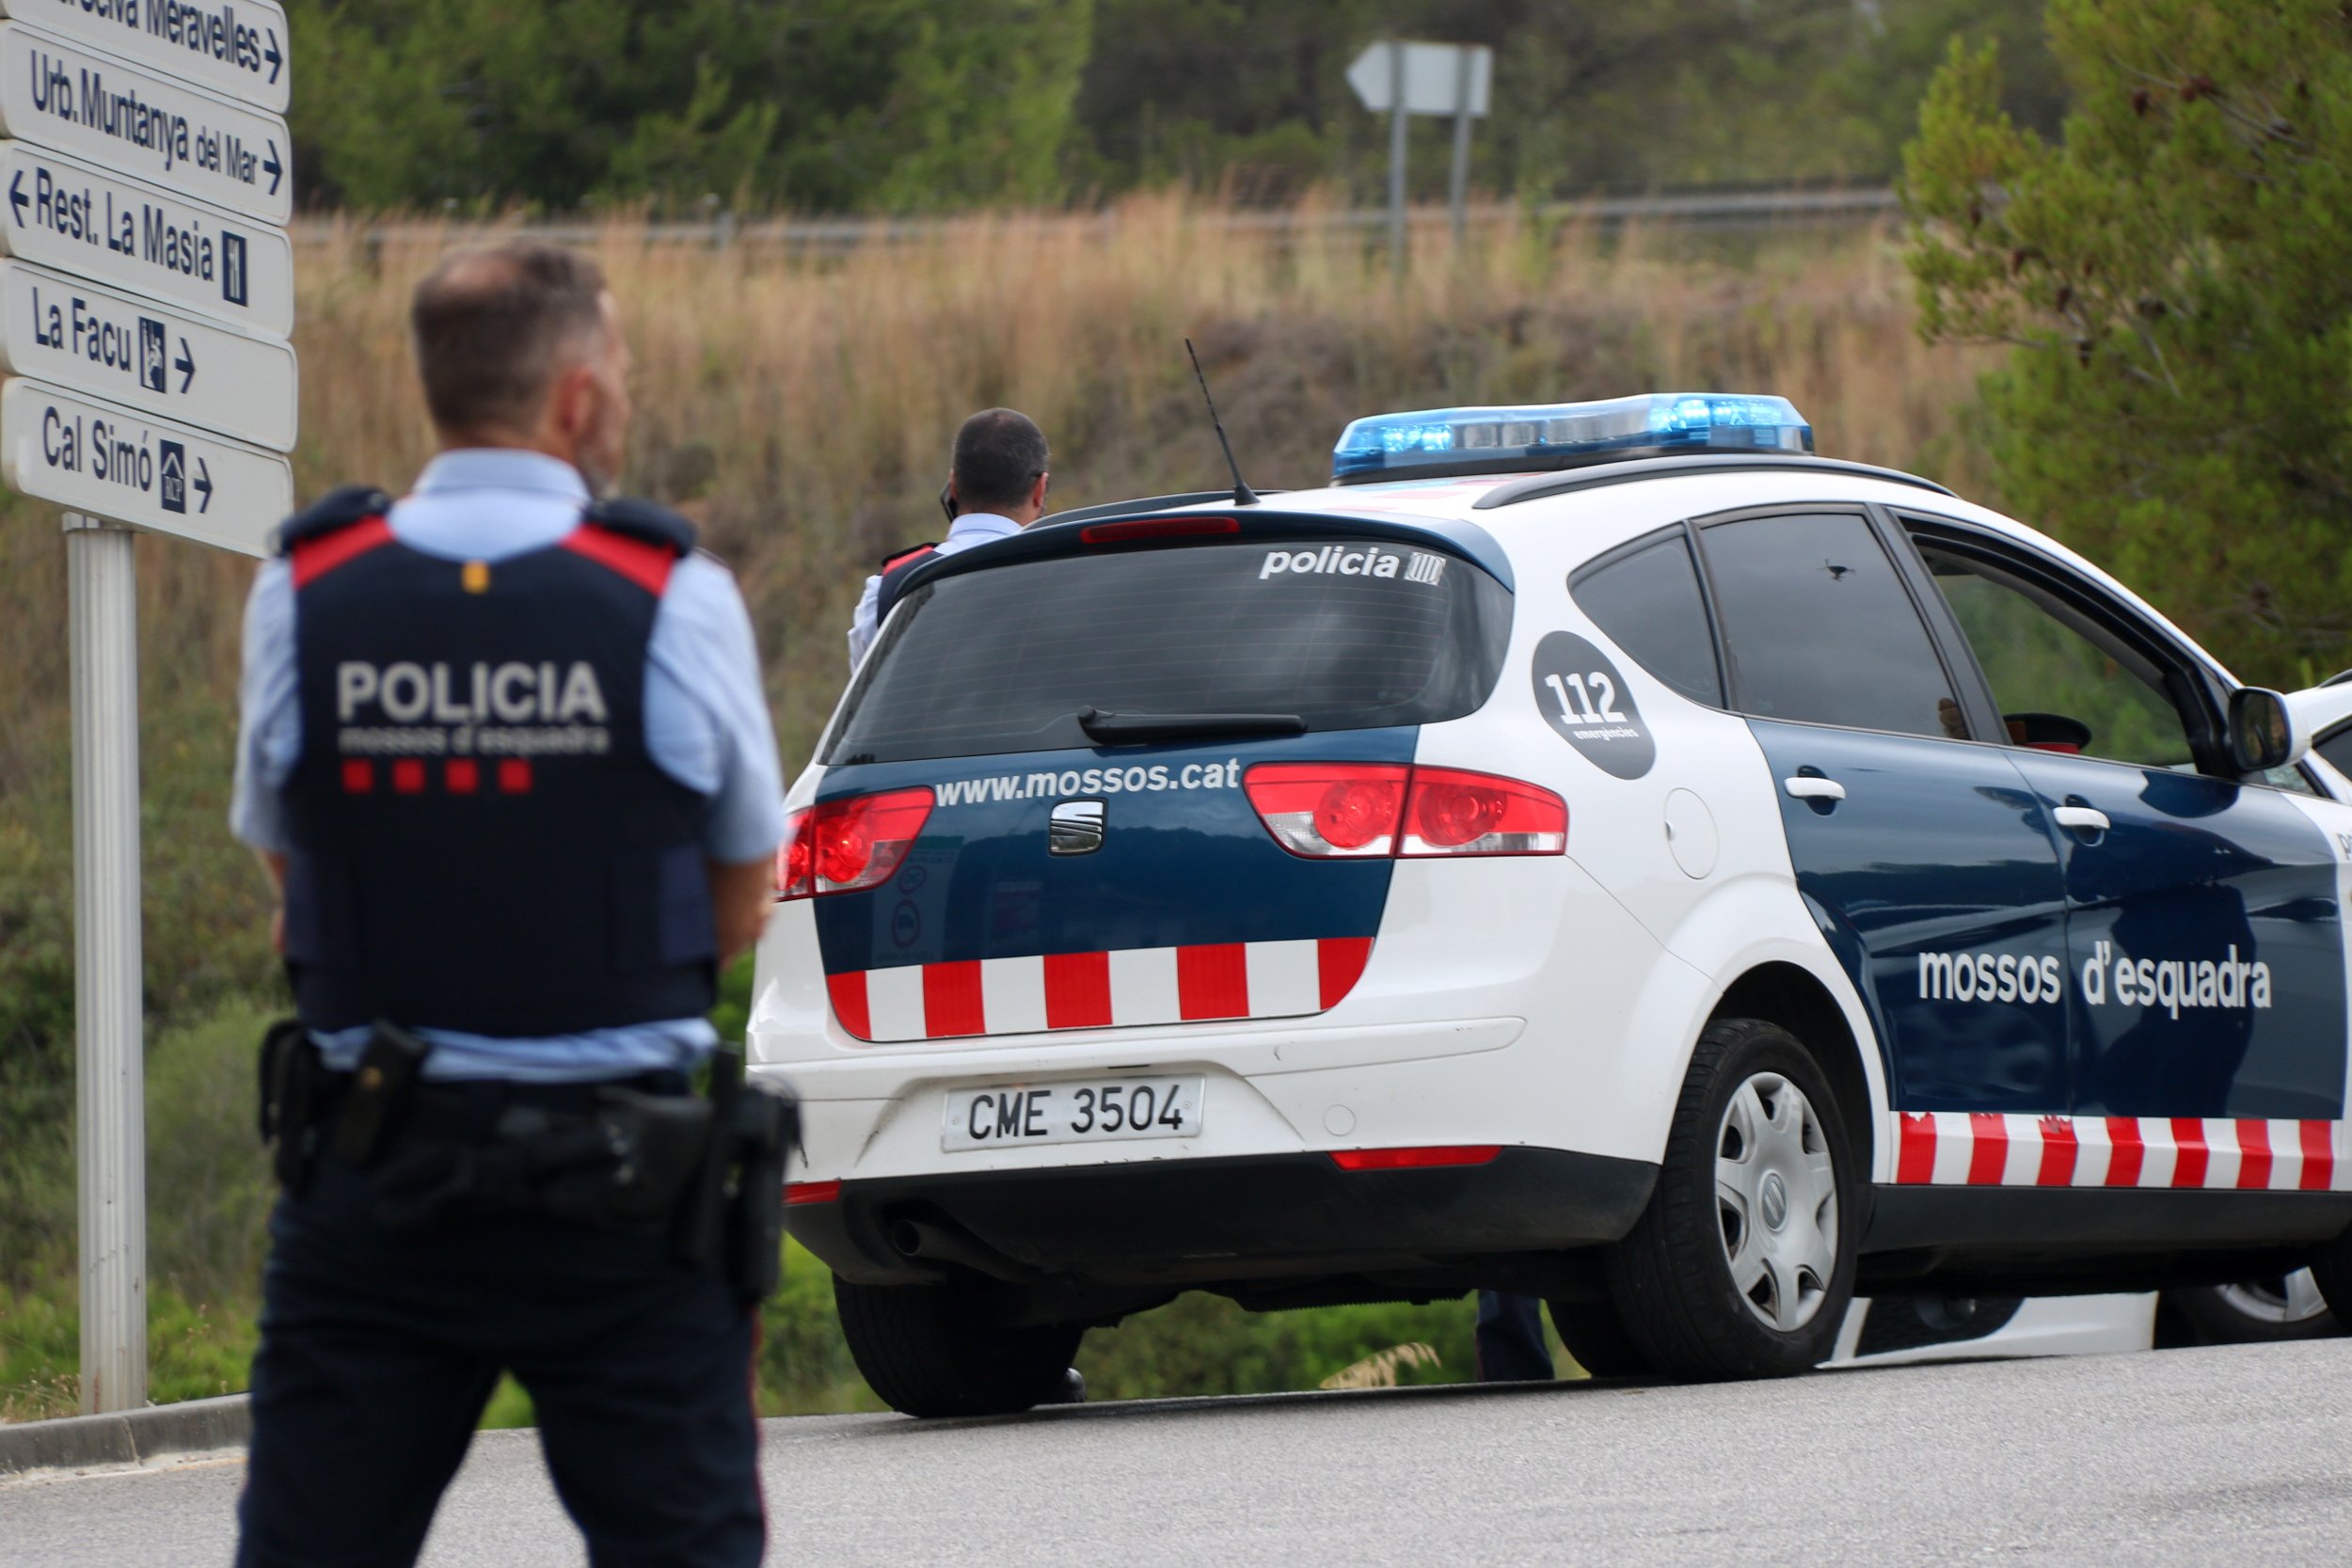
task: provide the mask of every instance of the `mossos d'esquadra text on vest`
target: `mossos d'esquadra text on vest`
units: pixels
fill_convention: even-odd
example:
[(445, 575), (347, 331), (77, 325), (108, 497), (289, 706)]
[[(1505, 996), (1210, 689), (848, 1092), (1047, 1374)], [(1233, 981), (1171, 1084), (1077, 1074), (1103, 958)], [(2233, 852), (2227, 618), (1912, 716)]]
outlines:
[(611, 750), (608, 706), (594, 666), (586, 662), (476, 662), (467, 665), (403, 660), (384, 664), (345, 659), (335, 666), (338, 749), (346, 754), (498, 755), (603, 754)]

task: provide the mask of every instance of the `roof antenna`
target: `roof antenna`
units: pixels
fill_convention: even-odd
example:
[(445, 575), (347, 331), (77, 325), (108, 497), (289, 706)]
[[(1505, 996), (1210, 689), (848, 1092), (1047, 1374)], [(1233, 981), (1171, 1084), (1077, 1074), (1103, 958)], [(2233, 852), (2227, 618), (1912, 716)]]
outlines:
[(1250, 506), (1260, 504), (1260, 499), (1247, 484), (1243, 478), (1229, 440), (1218, 419), (1202, 370), (1190, 340), (1186, 337), (1184, 341), (1211, 417), (1213, 426), (1234, 481), (1232, 501), (1235, 506)]

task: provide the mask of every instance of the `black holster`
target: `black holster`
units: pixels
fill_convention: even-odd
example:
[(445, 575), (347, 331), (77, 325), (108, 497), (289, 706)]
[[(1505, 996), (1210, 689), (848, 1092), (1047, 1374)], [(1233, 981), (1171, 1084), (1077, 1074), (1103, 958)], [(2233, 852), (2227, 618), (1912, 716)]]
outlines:
[(710, 1086), (711, 1132), (702, 1168), (676, 1217), (673, 1248), (681, 1261), (693, 1265), (717, 1260), (743, 1301), (755, 1304), (772, 1294), (780, 1280), (783, 1234), (783, 1183), (786, 1160), (800, 1144), (798, 1105), (789, 1095), (746, 1083), (741, 1051), (722, 1046), (712, 1058)]
[(282, 1190), (298, 1195), (305, 1185), (317, 1150), (322, 1068), (320, 1053), (300, 1020), (282, 1020), (272, 1024), (265, 1033), (259, 1051), (259, 1131), (262, 1143), (271, 1148), (274, 1173)]

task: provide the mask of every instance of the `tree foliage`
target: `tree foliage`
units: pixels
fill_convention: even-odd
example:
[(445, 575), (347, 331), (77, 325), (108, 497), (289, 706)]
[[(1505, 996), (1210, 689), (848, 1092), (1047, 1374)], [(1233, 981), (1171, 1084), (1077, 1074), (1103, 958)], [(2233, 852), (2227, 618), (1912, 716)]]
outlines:
[(308, 198), (375, 208), (452, 203), (468, 210), (521, 201), (560, 210), (646, 197), (825, 209), (874, 206), (896, 210), (1053, 198), (1090, 33), (1091, 0), (294, 0), (297, 167)]
[(1922, 105), (1918, 139), (1906, 152), (1907, 196), (1917, 224), (1910, 260), (1930, 337), (2013, 342), (2017, 352), (1983, 386), (1983, 406), (2007, 501), (2153, 594), (2247, 677), (2302, 684), (2352, 660), (2352, 271), (2343, 263), (2352, 197), (2352, 17), (2336, 0), (2220, 6), (2209, 0), (2053, 0), (2048, 27), (2074, 105), (2055, 143), (2018, 127), (1998, 108), (1999, 63), (1993, 49), (1955, 47)]
[[(1395, 36), (1490, 44), (1498, 51), (1493, 113), (1477, 133), (1472, 177), (1482, 189), (1535, 197), (1668, 185), (1889, 177), (1919, 91), (1953, 32), (1997, 40), (2015, 62), (2006, 106), (2029, 126), (2056, 127), (2058, 86), (2038, 46), (2038, 0), (1690, 0), (1672, 7), (1565, 6), (1542, 0), (295, 0), (297, 177), (314, 205), (578, 208), (618, 199), (901, 211), (1061, 199), (1180, 181), (1267, 200), (1333, 181), (1375, 200), (1385, 182), (1387, 129), (1346, 87), (1344, 70), (1369, 41)], [(1416, 194), (1443, 190), (1450, 126), (1433, 118), (1414, 123)]]

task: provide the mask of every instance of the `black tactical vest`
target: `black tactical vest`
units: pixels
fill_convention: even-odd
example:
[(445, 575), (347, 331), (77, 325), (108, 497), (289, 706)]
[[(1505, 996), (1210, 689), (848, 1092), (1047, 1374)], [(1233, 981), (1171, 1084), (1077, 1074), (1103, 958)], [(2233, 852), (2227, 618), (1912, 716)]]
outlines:
[(877, 594), (876, 626), (878, 631), (904, 592), (909, 579), (915, 570), (935, 558), (938, 552), (935, 544), (926, 543), (906, 549), (884, 559), (882, 565)]
[(380, 491), (337, 491), (280, 531), (293, 573), (302, 747), (284, 791), (293, 833), (286, 889), (286, 964), (303, 1021), (326, 1030), (382, 1020), (504, 1037), (535, 1037), (703, 1015), (715, 1002), (715, 928), (700, 833), (707, 801), (661, 771), (645, 748), (644, 697), (647, 645), (672, 567), (692, 546), (692, 526), (653, 507), (622, 501), (596, 507), (557, 545), (488, 564), (448, 560), (411, 549), (391, 536)]

